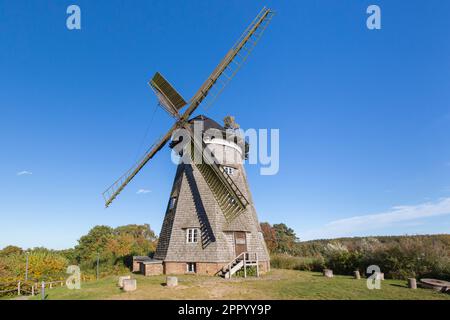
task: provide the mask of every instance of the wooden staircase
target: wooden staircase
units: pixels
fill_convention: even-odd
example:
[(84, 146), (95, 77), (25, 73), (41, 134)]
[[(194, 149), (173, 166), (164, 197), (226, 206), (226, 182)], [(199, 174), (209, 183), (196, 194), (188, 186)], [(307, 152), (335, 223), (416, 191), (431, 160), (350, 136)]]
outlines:
[(229, 280), (234, 274), (240, 270), (244, 269), (244, 277), (247, 278), (247, 267), (256, 266), (256, 276), (259, 277), (259, 263), (257, 253), (242, 252), (226, 265), (223, 267), (219, 273), (219, 275)]

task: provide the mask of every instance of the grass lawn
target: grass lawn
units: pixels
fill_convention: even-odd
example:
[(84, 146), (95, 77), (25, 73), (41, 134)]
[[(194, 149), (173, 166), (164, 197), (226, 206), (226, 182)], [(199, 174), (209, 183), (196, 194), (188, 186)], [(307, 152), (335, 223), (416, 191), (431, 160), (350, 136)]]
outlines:
[[(165, 276), (145, 277), (141, 275), (132, 275), (137, 281), (138, 289), (134, 292), (127, 293), (120, 290), (117, 286), (117, 277), (109, 277), (97, 281), (82, 283), (81, 290), (70, 290), (65, 287), (60, 287), (47, 290), (48, 300), (67, 299), (181, 299), (187, 300), (204, 299), (446, 299), (450, 300), (450, 294), (439, 293), (428, 289), (422, 289), (412, 290), (407, 288), (405, 281), (395, 280), (388, 280), (382, 281), (381, 290), (367, 290), (366, 279), (356, 280), (349, 276), (336, 276), (331, 279), (323, 277), (320, 273), (306, 272), (289, 270), (273, 269), (270, 273), (258, 279), (253, 277), (227, 280), (217, 277), (191, 276), (189, 275), (179, 276), (179, 287), (171, 288), (164, 286)], [(32, 299), (40, 299), (39, 295)]]

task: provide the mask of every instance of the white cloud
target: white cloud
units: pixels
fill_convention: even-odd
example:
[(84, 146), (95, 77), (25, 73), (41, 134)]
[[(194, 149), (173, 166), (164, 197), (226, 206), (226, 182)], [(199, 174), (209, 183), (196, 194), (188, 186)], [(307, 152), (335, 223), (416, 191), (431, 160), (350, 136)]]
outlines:
[(331, 238), (347, 236), (355, 236), (365, 231), (374, 230), (391, 227), (399, 223), (403, 223), (412, 221), (437, 216), (450, 215), (450, 198), (443, 198), (435, 202), (428, 202), (416, 205), (395, 206), (388, 211), (374, 214), (357, 216), (333, 221), (318, 229), (307, 232), (303, 235), (303, 239), (308, 239)]
[(146, 194), (151, 192), (151, 190), (145, 189), (140, 189), (135, 193), (140, 194)]
[(17, 173), (18, 176), (27, 175), (32, 175), (33, 173), (29, 171), (22, 171)]

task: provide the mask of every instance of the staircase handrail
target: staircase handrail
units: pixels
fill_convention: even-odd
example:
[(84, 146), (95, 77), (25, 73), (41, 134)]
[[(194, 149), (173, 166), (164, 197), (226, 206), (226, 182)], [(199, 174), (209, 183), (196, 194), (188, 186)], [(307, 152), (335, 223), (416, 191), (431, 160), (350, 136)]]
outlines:
[(241, 253), (232, 260), (226, 265), (226, 269), (225, 270), (231, 271), (231, 266), (236, 260), (243, 255), (244, 255), (244, 260), (245, 258), (245, 254), (247, 254), (247, 252), (243, 252)]

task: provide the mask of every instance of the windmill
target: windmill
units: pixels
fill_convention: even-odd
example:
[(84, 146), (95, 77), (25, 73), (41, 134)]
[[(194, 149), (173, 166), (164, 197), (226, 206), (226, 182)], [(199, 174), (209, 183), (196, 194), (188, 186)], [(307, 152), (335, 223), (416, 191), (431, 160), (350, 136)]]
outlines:
[[(264, 7), (191, 99), (187, 102), (158, 71), (149, 82), (159, 101), (159, 105), (175, 119), (175, 123), (160, 140), (152, 146), (142, 159), (110, 186), (103, 194), (107, 208), (138, 173), (173, 137), (178, 129), (184, 129), (188, 134), (190, 141), (182, 151), (190, 155), (192, 163), (179, 163), (161, 232), (155, 259), (141, 264), (144, 273), (177, 273), (194, 272), (212, 274), (220, 273), (228, 277), (238, 270), (252, 265), (267, 271), (269, 267), (269, 258), (259, 225), (251, 197), (242, 163), (234, 162), (230, 164), (219, 162), (214, 153), (202, 152), (207, 149), (231, 154), (233, 159), (245, 157), (248, 146), (237, 135), (232, 138), (240, 143), (231, 144), (217, 143), (223, 139), (213, 139), (205, 134), (201, 139), (196, 139), (194, 129), (195, 124), (201, 122), (205, 133), (207, 129), (214, 129), (223, 135), (227, 130), (214, 121), (204, 116), (199, 116), (191, 119), (192, 115), (201, 104), (211, 105), (247, 59), (274, 15), (273, 11)], [(225, 119), (227, 129), (237, 128), (233, 117), (229, 117)], [(181, 142), (173, 139), (169, 146), (173, 148)], [(195, 156), (200, 156), (200, 161), (195, 161)], [(240, 173), (234, 175), (235, 170)]]

